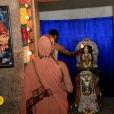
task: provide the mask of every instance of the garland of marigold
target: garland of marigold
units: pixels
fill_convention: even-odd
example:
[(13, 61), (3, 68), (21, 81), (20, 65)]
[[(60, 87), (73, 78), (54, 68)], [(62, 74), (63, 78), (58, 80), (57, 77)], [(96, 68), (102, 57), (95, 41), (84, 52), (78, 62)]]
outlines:
[(26, 1), (24, 0), (19, 0), (19, 4), (20, 16), (21, 32), (22, 36), (22, 40), (24, 52), (24, 66), (26, 66), (29, 61), (29, 57), (28, 53), (29, 49), (28, 44), (28, 37), (27, 26), (27, 22), (26, 15), (27, 17), (26, 6), (25, 8)]

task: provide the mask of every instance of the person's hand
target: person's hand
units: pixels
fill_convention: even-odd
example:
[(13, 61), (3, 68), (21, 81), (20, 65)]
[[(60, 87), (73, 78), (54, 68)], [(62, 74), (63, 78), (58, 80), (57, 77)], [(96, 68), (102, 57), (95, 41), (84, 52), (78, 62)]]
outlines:
[(77, 53), (81, 53), (83, 48), (85, 47), (83, 46), (85, 45), (81, 44), (79, 50), (77, 50)]
[(7, 33), (3, 33), (5, 34), (0, 35), (0, 37), (5, 38), (7, 38), (9, 35)]
[(8, 45), (0, 44), (0, 53), (1, 53), (6, 49), (10, 47)]
[(9, 36), (0, 35), (0, 53), (2, 53), (5, 49), (9, 48), (8, 44)]
[(81, 48), (75, 52), (80, 53), (82, 52), (82, 48)]
[(3, 58), (2, 61), (2, 63), (6, 63), (7, 61), (7, 59)]

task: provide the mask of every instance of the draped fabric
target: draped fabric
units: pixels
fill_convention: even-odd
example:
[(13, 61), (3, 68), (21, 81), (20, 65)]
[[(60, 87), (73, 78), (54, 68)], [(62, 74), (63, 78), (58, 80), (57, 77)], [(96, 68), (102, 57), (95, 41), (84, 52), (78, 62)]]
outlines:
[[(22, 95), (22, 99), (20, 105), (20, 114), (67, 114), (68, 110), (67, 92), (66, 92), (62, 83), (62, 73), (60, 67), (57, 65), (60, 64), (56, 62), (50, 55), (51, 51), (54, 51), (53, 45), (54, 41), (52, 37), (49, 36), (51, 35), (45, 35), (41, 37), (40, 38), (38, 42), (38, 50), (40, 57), (37, 57), (33, 59), (33, 62), (31, 61), (28, 63), (25, 71), (24, 80), (24, 85)], [(65, 65), (63, 68), (65, 73), (69, 71), (65, 70)], [(25, 112), (27, 111), (28, 113)], [(33, 63), (35, 64), (32, 64)]]
[[(59, 33), (58, 43), (62, 45), (69, 51), (74, 51), (76, 47), (77, 44), (86, 36), (90, 38), (90, 40), (91, 40), (97, 44), (99, 51), (98, 62), (98, 66), (101, 71), (100, 76), (100, 80), (99, 84), (101, 92), (106, 94), (110, 94), (114, 93), (113, 87), (114, 87), (114, 47), (113, 28), (113, 18), (111, 17), (103, 17), (101, 18), (95, 18), (81, 19), (63, 20), (41, 20), (40, 23), (40, 29), (41, 35), (48, 33), (50, 29), (56, 29), (60, 32)], [(76, 76), (76, 57), (68, 57), (61, 54), (59, 56), (59, 60), (61, 60), (65, 62), (67, 64), (71, 77), (71, 78), (73, 81)]]

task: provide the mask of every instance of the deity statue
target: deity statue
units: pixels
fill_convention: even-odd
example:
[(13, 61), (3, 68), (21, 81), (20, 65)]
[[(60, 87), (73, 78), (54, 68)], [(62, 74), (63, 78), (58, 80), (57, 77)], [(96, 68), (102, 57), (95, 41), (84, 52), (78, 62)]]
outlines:
[[(85, 46), (83, 47), (81, 55), (80, 54), (78, 58), (77, 56), (77, 70), (80, 72), (77, 72), (76, 81), (76, 93), (75, 102), (78, 107), (78, 111), (83, 114), (95, 114), (100, 111), (100, 109), (102, 106), (102, 102), (100, 92), (98, 85), (98, 82), (96, 72), (98, 70), (97, 65), (97, 56), (95, 56), (99, 53), (96, 54), (98, 48), (96, 48), (97, 46), (92, 41), (91, 42), (89, 38), (85, 38), (82, 42), (78, 44), (77, 48), (82, 44)], [(94, 72), (95, 70), (95, 74)]]
[(81, 61), (82, 60), (80, 64), (80, 68), (82, 69), (83, 68), (93, 68), (92, 63), (92, 56), (89, 51), (89, 49), (87, 45), (85, 45), (83, 50), (84, 52), (81, 57)]

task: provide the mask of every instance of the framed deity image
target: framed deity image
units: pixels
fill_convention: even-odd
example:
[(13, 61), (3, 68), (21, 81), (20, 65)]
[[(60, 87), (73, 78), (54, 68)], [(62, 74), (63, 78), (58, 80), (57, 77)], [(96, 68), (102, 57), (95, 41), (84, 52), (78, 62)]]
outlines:
[(13, 49), (12, 44), (11, 29), (10, 22), (9, 7), (10, 6), (0, 6), (0, 68), (9, 67), (13, 67), (13, 54), (12, 47)]

